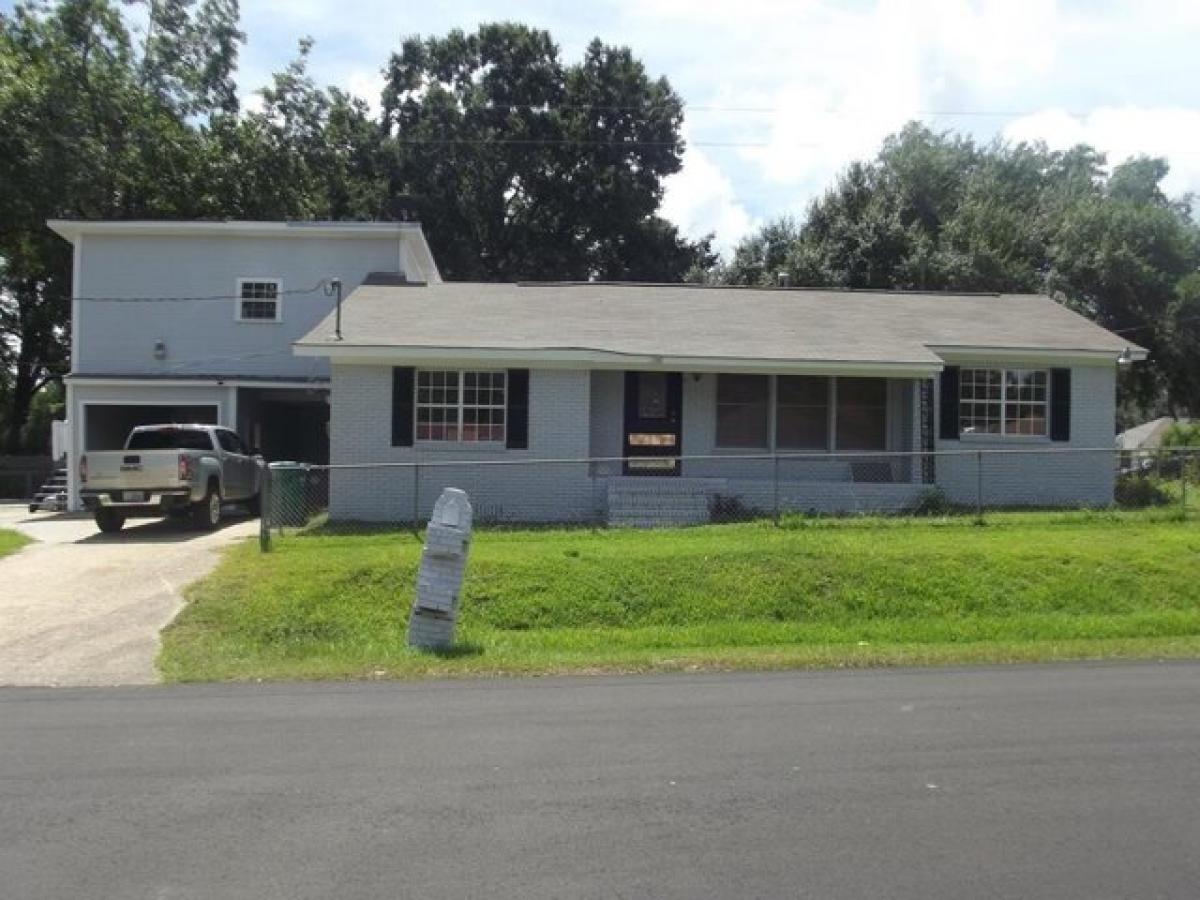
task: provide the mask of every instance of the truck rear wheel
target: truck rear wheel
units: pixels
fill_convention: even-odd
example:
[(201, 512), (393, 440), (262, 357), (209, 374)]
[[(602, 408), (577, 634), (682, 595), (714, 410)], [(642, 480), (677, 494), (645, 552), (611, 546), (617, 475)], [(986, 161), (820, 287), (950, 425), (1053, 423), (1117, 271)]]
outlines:
[(194, 504), (191, 510), (191, 522), (197, 529), (210, 530), (215, 529), (220, 522), (221, 514), (221, 499), (219, 491), (215, 485), (210, 483), (205, 497), (201, 502)]
[(94, 518), (97, 526), (100, 531), (104, 533), (114, 533), (120, 531), (125, 523), (125, 515), (118, 511), (110, 508), (102, 507), (95, 511)]

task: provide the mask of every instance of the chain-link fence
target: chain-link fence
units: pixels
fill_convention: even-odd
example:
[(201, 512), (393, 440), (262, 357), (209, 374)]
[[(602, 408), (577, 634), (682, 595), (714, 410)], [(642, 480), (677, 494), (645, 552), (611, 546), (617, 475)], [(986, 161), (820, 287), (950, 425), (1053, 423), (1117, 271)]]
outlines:
[(540, 526), (639, 527), (687, 526), (808, 516), (979, 516), (1006, 510), (1176, 507), (1184, 515), (1200, 503), (1200, 447), (1139, 451), (1031, 448), (920, 452), (856, 453), (730, 453), (702, 456), (563, 459), (423, 459), (419, 461), (330, 465), (275, 463), (269, 467), (263, 498), (262, 541), (265, 550), (275, 538), (303, 532), (350, 533), (423, 525), (443, 488), (456, 486), (469, 494), (479, 526)]

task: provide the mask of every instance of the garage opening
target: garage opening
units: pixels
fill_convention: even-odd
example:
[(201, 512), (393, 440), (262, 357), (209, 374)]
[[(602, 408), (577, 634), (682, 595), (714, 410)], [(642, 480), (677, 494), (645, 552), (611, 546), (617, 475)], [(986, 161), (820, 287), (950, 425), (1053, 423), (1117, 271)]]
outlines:
[(216, 404), (190, 405), (128, 405), (84, 404), (85, 429), (84, 440), (84, 452), (116, 450), (122, 449), (129, 432), (135, 427), (142, 425), (173, 424), (218, 424), (219, 410)]
[(327, 389), (238, 388), (238, 431), (249, 444), (258, 449), (268, 461), (294, 461), (321, 465), (329, 463), (329, 406)]

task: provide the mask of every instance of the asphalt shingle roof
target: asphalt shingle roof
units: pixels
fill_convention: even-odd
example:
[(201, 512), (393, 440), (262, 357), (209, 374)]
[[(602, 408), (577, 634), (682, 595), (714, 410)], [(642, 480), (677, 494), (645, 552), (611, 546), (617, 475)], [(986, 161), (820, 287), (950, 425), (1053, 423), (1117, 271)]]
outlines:
[(574, 351), (636, 356), (818, 362), (940, 364), (936, 349), (968, 348), (1120, 354), (1130, 343), (1044, 295), (997, 295), (783, 289), (719, 288), (679, 285), (595, 284), (488, 284), (459, 282), (425, 286), (360, 286), (343, 302), (342, 341), (335, 341), (332, 315), (297, 344), (309, 348), (364, 348), (430, 350)]

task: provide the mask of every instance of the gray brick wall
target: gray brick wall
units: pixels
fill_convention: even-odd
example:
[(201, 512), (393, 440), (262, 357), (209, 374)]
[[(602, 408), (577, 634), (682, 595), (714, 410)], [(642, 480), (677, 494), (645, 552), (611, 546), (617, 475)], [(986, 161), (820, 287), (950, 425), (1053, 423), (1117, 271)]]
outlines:
[[(558, 465), (516, 466), (442, 465), (411, 469), (334, 470), (331, 474), (331, 514), (334, 518), (370, 521), (406, 521), (426, 519), (444, 487), (458, 487), (468, 492), (478, 521), (587, 521), (603, 516), (602, 489), (584, 462)], [(482, 460), (585, 459), (589, 456), (590, 377), (585, 370), (531, 370), (530, 377), (529, 449), (511, 450), (501, 447), (466, 450), (462, 445), (427, 443), (408, 448), (391, 447), (391, 370), (388, 366), (333, 365), (331, 397), (331, 461), (335, 463), (455, 462), (474, 463)]]
[(590, 374), (591, 389), (590, 394), (590, 447), (592, 457), (614, 457), (622, 455), (624, 436), (624, 371), (593, 370)]
[[(1115, 458), (1112, 450), (1115, 437), (1115, 366), (1090, 366), (1072, 368), (1071, 413), (1071, 441), (1055, 443), (1046, 438), (936, 440), (937, 451), (1020, 450), (1028, 453), (982, 456), (983, 503), (988, 506), (1106, 506), (1112, 503), (1115, 479)], [(964, 456), (944, 456), (937, 459), (937, 483), (953, 503), (975, 504), (977, 495), (977, 472), (981, 459), (970, 453)], [(1061, 450), (1103, 448), (1102, 452), (1063, 454)], [(1000, 360), (977, 367), (1004, 366)]]
[[(331, 513), (337, 519), (375, 521), (424, 521), (443, 487), (459, 487), (469, 493), (479, 521), (597, 521), (605, 518), (609, 480), (620, 467), (572, 463), (529, 466), (478, 466), (480, 460), (565, 459), (621, 455), (623, 376), (621, 372), (533, 369), (530, 379), (530, 444), (524, 451), (493, 447), (464, 450), (461, 445), (418, 444), (415, 448), (390, 447), (391, 371), (389, 367), (338, 364), (333, 367), (331, 410), (331, 456), (333, 463), (463, 462), (463, 466), (423, 466), (417, 474), (411, 469), (334, 470), (331, 479)], [(937, 450), (1025, 447), (1039, 454), (985, 459), (985, 503), (992, 505), (1050, 504), (1103, 505), (1112, 502), (1113, 454), (1055, 455), (1059, 448), (1108, 447), (1112, 445), (1115, 383), (1112, 369), (1087, 367), (1074, 370), (1071, 443), (1043, 441), (937, 441)], [(896, 511), (913, 505), (925, 486), (915, 482), (919, 471), (897, 462), (893, 483), (851, 482), (848, 461), (781, 461), (779, 496), (782, 509), (827, 512)], [(720, 480), (720, 492), (741, 497), (747, 506), (769, 512), (774, 502), (773, 465), (770, 461), (728, 460), (685, 462), (684, 476)], [(715, 376), (684, 377), (683, 454), (719, 454), (715, 446)], [(915, 384), (896, 379), (888, 391), (894, 404), (890, 435), (896, 450), (907, 450), (919, 442)], [(975, 502), (975, 456), (938, 459), (938, 483), (953, 501), (966, 504)]]

